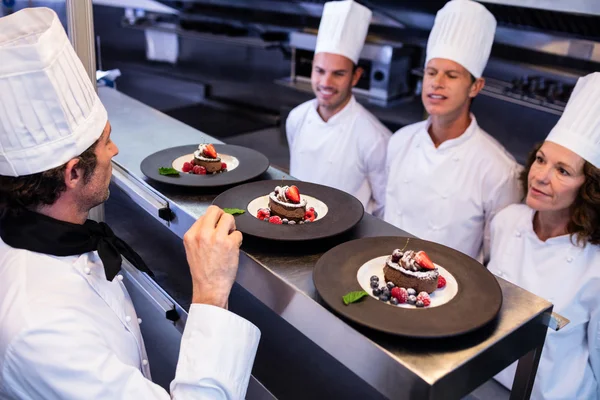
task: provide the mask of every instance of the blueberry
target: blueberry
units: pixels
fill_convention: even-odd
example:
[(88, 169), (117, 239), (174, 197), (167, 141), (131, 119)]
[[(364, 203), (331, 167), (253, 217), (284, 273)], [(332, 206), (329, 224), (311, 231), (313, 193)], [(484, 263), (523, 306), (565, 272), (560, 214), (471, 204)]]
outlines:
[(392, 262), (397, 263), (399, 262), (403, 255), (403, 253), (399, 250), (401, 249), (395, 249), (392, 254)]
[(307, 219), (303, 222), (307, 223), (311, 223), (311, 220), (309, 219)]
[(407, 300), (407, 303), (410, 304), (414, 305), (417, 301), (416, 296), (414, 295), (410, 295)]
[(289, 222), (289, 220), (285, 218), (283, 219), (282, 220), (283, 225), (284, 224), (288, 224)]
[(370, 284), (371, 288), (378, 288), (379, 286), (378, 282), (376, 281), (371, 281)]
[(398, 305), (399, 303), (397, 298), (393, 297), (390, 299), (390, 303), (393, 305)]
[(416, 303), (416, 307), (424, 307), (424, 305), (423, 301), (419, 300)]
[(375, 275), (373, 275), (372, 277), (371, 275), (370, 281), (377, 281), (377, 282), (379, 281), (379, 277)]
[(384, 302), (386, 302), (390, 300), (390, 296), (383, 293), (381, 295), (380, 293), (379, 300), (380, 300)]
[(318, 216), (318, 213), (315, 211), (313, 212), (314, 214), (315, 220)]
[(392, 282), (387, 282), (387, 284), (386, 284), (389, 290), (390, 288), (390, 290), (395, 287), (395, 284)]
[(417, 293), (415, 289), (411, 288), (408, 288), (407, 291), (409, 296), (416, 296)]
[(295, 225), (296, 223), (296, 221), (292, 220), (287, 223), (290, 225)]
[(384, 286), (381, 288), (383, 293), (388, 293), (388, 294), (390, 293), (390, 289), (386, 286)]
[(372, 290), (373, 295), (379, 297), (381, 294), (381, 290), (378, 288), (373, 288), (373, 292)]

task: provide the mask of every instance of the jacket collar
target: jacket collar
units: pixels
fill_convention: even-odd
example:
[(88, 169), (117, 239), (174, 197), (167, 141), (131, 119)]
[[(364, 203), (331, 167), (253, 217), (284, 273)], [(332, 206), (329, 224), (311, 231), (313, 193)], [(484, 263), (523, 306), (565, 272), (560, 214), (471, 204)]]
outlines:
[(423, 130), (420, 134), (422, 143), (438, 151), (443, 151), (461, 146), (475, 136), (479, 130), (479, 126), (475, 117), (471, 112), (470, 116), (471, 120), (470, 124), (463, 134), (456, 138), (448, 140), (444, 142), (436, 149), (434, 144), (428, 132), (431, 125), (431, 117), (428, 118)]
[(325, 123), (317, 111), (318, 104), (318, 100), (314, 99), (311, 105), (310, 110), (308, 115), (312, 123), (316, 123), (324, 127), (335, 127), (346, 122), (353, 114), (356, 102), (355, 97), (352, 95), (349, 102), (337, 113), (326, 122)]

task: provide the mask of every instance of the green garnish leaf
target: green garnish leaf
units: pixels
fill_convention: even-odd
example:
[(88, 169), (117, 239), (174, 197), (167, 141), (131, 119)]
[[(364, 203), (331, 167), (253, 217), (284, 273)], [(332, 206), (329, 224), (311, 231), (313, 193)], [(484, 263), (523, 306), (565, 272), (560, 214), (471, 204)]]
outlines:
[(173, 168), (161, 167), (159, 169), (159, 173), (160, 175), (173, 176), (178, 176), (181, 174), (177, 170)]
[(226, 213), (233, 215), (237, 215), (244, 214), (245, 212), (245, 210), (236, 208), (225, 208), (222, 210)]
[(345, 305), (349, 305), (350, 304), (358, 301), (362, 299), (363, 297), (368, 296), (367, 292), (363, 290), (359, 291), (356, 291), (350, 292), (343, 296), (343, 300)]

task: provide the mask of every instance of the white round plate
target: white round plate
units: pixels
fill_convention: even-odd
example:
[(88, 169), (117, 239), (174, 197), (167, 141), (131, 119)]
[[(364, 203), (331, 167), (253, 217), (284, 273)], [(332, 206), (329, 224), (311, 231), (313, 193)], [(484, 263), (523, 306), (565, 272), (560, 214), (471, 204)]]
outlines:
[[(221, 161), (227, 164), (227, 172), (233, 171), (235, 169), (240, 165), (239, 160), (235, 157), (230, 155), (219, 153), (218, 155), (221, 159)], [(183, 165), (185, 162), (189, 162), (194, 159), (194, 154), (188, 154), (179, 157), (174, 160), (172, 164), (173, 168), (183, 173)]]
[[(313, 222), (317, 221), (325, 217), (328, 212), (328, 208), (326, 204), (314, 197), (306, 195), (301, 195), (301, 199), (306, 199), (307, 203), (306, 209), (312, 207), (316, 210), (317, 216)], [(269, 194), (256, 198), (248, 204), (247, 209), (250, 214), (251, 215), (256, 218), (258, 210), (261, 208), (268, 208), (269, 202)]]

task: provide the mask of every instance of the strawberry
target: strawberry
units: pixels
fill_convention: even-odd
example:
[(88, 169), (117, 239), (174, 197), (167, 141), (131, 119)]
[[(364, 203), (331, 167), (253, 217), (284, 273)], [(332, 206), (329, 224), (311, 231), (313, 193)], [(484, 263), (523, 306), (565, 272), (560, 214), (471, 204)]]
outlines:
[(283, 224), (282, 219), (278, 216), (273, 216), (269, 218), (268, 222), (274, 224)]
[(188, 162), (184, 162), (183, 166), (182, 167), (182, 171), (186, 173), (192, 171), (193, 167), (193, 165), (192, 164)]
[(221, 165), (221, 169), (226, 170), (227, 168), (227, 164), (224, 162), (222, 162)]
[(438, 278), (438, 282), (437, 287), (438, 289), (441, 288), (445, 287), (447, 282), (446, 283), (446, 279), (442, 276), (440, 275)]
[(289, 186), (285, 193), (286, 198), (291, 202), (296, 204), (300, 203), (300, 194), (298, 189), (296, 186), (292, 185), (293, 186)]
[(203, 155), (209, 158), (217, 158), (217, 154), (216, 150), (212, 144), (207, 144), (203, 151)]
[(416, 262), (423, 268), (428, 270), (432, 270), (436, 268), (435, 267), (433, 263), (428, 256), (424, 251), (420, 251), (416, 253), (415, 258)]

